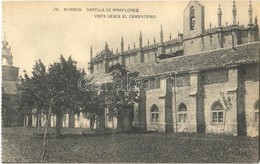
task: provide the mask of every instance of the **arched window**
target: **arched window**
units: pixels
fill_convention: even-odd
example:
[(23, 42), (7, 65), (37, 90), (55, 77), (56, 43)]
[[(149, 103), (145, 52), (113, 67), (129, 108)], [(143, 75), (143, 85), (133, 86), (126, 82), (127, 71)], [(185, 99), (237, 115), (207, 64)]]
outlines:
[(190, 30), (194, 30), (195, 24), (195, 11), (194, 6), (191, 6), (190, 9)]
[(223, 121), (223, 115), (224, 111), (223, 113), (223, 108), (220, 102), (219, 101), (215, 101), (217, 102), (214, 102), (211, 108), (212, 110), (212, 122), (215, 123), (222, 123)]
[(156, 123), (159, 122), (159, 111), (157, 106), (155, 105), (153, 105), (151, 109), (151, 121), (152, 123)]
[(178, 111), (178, 122), (183, 123), (185, 123), (187, 120), (187, 108), (185, 104), (181, 103), (179, 106)]
[(257, 100), (254, 106), (254, 122), (259, 123), (259, 100)]

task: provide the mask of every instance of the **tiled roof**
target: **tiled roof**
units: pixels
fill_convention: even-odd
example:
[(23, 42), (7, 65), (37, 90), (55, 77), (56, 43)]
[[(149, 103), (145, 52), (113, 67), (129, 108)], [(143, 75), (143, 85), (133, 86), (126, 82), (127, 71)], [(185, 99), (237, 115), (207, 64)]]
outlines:
[(210, 69), (226, 67), (230, 65), (239, 65), (244, 64), (255, 63), (259, 62), (260, 42), (253, 43), (236, 46), (235, 49), (229, 48), (225, 48), (212, 51), (197, 53), (198, 54), (180, 56), (163, 60), (158, 63), (143, 63), (127, 69), (131, 71), (139, 71), (140, 76), (144, 77), (147, 76), (155, 76), (174, 72), (183, 73), (192, 71), (203, 70), (208, 70)]
[[(218, 68), (229, 67), (227, 66), (255, 63), (259, 63), (260, 47), (260, 42), (251, 43), (237, 46), (233, 50), (232, 47), (228, 48), (219, 49), (211, 51), (204, 52), (188, 55), (181, 56), (170, 58), (156, 62), (146, 63), (142, 63), (126, 68), (131, 72), (135, 71), (139, 71), (139, 76), (144, 77), (149, 77), (173, 73), (173, 72), (180, 73), (186, 73), (192, 71), (208, 70)], [(110, 76), (103, 73), (93, 74), (93, 75), (96, 81), (104, 82), (105, 78)]]

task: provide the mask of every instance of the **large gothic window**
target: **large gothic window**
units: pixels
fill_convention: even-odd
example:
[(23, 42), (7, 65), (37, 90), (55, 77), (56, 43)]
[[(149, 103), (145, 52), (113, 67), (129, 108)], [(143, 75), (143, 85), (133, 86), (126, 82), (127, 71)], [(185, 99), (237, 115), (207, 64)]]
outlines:
[(158, 123), (159, 121), (159, 111), (157, 106), (155, 105), (153, 105), (151, 109), (151, 122), (154, 123)]
[(183, 123), (185, 123), (187, 120), (187, 109), (186, 105), (182, 103), (182, 104), (179, 105), (178, 112), (178, 122)]
[(255, 123), (259, 123), (259, 100), (257, 100), (254, 106), (254, 121)]
[(212, 122), (215, 123), (223, 123), (223, 112), (224, 114), (223, 108), (220, 102), (219, 101), (215, 101), (217, 102), (214, 102), (211, 109), (212, 109)]
[(195, 24), (195, 11), (194, 6), (191, 6), (190, 9), (190, 30), (194, 30)]

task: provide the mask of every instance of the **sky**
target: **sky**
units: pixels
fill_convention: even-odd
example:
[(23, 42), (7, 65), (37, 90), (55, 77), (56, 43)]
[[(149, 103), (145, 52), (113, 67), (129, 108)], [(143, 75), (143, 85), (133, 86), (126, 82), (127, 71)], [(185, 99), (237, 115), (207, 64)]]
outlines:
[[(167, 1), (159, 2), (158, 1), (148, 2), (82, 2), (21, 2), (5, 1), (2, 5), (2, 40), (5, 39), (9, 43), (14, 58), (13, 62), (15, 66), (20, 68), (20, 76), (25, 69), (30, 75), (36, 60), (41, 59), (46, 66), (58, 60), (61, 54), (66, 58), (71, 55), (74, 60), (78, 62), (77, 67), (87, 70), (87, 66), (90, 56), (90, 46), (92, 46), (94, 56), (105, 47), (106, 40), (110, 48), (115, 52), (117, 46), (120, 50), (121, 37), (124, 36), (124, 49), (128, 49), (128, 43), (132, 49), (134, 44), (138, 47), (139, 32), (142, 31), (143, 41), (143, 45), (146, 45), (148, 39), (152, 44), (154, 36), (159, 42), (160, 27), (163, 26), (164, 40), (168, 40), (171, 32), (172, 38), (177, 37), (178, 31), (182, 33), (183, 25), (183, 12), (189, 1), (175, 1), (171, 2)], [(218, 6), (220, 3), (223, 15), (222, 18), (222, 24), (231, 24), (232, 20), (232, 1), (200, 1), (205, 7), (205, 28), (208, 29), (211, 22), (212, 27), (217, 26), (217, 12)], [(249, 1), (237, 1), (237, 19), (240, 25), (248, 25), (248, 9)], [(105, 10), (114, 8), (125, 9), (138, 9), (139, 12), (109, 12), (89, 11), (90, 9), (95, 10)], [(155, 15), (156, 19), (130, 19), (128, 15)], [(252, 1), (254, 18), (256, 15), (260, 16), (260, 3), (256, 1)], [(129, 18), (107, 18), (110, 14), (115, 15), (127, 15)], [(82, 11), (64, 11), (64, 8), (80, 8)], [(96, 14), (106, 15), (106, 18), (98, 18), (95, 17)]]

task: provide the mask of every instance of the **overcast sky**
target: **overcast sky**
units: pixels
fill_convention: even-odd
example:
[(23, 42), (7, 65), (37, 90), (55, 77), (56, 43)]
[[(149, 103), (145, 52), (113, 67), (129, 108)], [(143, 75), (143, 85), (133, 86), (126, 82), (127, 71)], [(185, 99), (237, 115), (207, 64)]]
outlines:
[[(183, 12), (189, 1), (177, 1), (173, 2), (3, 2), (3, 30), (6, 39), (11, 47), (14, 58), (14, 66), (20, 67), (20, 75), (24, 69), (29, 73), (32, 71), (32, 67), (37, 59), (41, 59), (46, 66), (58, 60), (61, 53), (67, 58), (70, 54), (78, 63), (78, 67), (87, 69), (87, 65), (89, 58), (90, 46), (92, 46), (94, 55), (105, 47), (105, 41), (108, 42), (109, 48), (113, 48), (114, 52), (120, 45), (121, 36), (124, 36), (125, 46), (126, 50), (129, 44), (132, 49), (134, 43), (138, 45), (139, 32), (142, 31), (143, 37), (143, 45), (147, 45), (147, 38), (152, 44), (154, 36), (158, 42), (159, 40), (160, 25), (163, 24), (164, 36), (164, 40), (168, 40), (170, 32), (173, 38), (177, 37), (178, 31), (182, 32), (183, 26)], [(223, 16), (223, 24), (232, 22), (232, 1), (200, 1), (205, 7), (205, 27), (208, 28), (211, 21), (212, 27), (217, 26), (217, 14), (218, 4), (221, 5)], [(156, 15), (156, 19), (137, 19), (95, 18), (94, 14), (101, 14), (152, 15)], [(240, 1), (235, 3), (237, 4), (237, 21), (244, 25), (248, 25), (248, 1)], [(140, 12), (110, 12), (87, 12), (86, 8), (97, 8), (101, 9), (112, 8), (138, 9)], [(259, 13), (260, 9), (259, 2), (253, 1), (254, 18)], [(82, 12), (64, 11), (64, 8), (81, 8)], [(60, 11), (53, 11), (56, 7)]]

